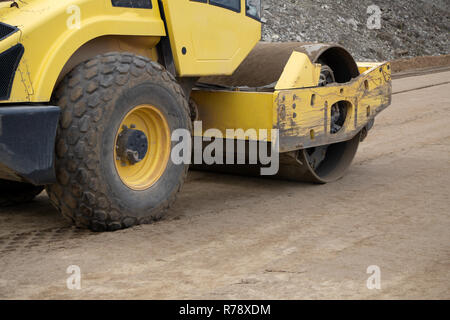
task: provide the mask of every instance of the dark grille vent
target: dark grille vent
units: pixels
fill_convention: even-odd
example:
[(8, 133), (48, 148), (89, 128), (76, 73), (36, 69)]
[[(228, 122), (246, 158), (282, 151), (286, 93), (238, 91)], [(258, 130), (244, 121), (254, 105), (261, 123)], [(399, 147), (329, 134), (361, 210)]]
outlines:
[(120, 7), (137, 8), (152, 9), (152, 5), (151, 0), (112, 0), (112, 5), (115, 7)]
[(0, 54), (0, 100), (8, 100), (10, 96), (11, 90), (13, 83), (15, 74), (20, 61), (24, 52), (24, 47), (20, 44), (18, 44)]
[(18, 30), (17, 28), (0, 22), (0, 41), (12, 34)]

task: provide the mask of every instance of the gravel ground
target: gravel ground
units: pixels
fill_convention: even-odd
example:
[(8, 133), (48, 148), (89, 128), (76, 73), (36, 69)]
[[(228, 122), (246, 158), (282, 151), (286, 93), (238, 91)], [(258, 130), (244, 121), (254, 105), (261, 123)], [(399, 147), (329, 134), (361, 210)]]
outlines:
[[(397, 0), (393, 1), (379, 0), (263, 0), (263, 19), (265, 23), (263, 29), (263, 40), (276, 42), (297, 41), (330, 42), (338, 43), (346, 47), (358, 60), (391, 60), (401, 58), (428, 55), (449, 54), (450, 8), (448, 0)], [(377, 5), (381, 10), (381, 29), (371, 29), (367, 28), (367, 22), (371, 15), (366, 12), (370, 5)]]

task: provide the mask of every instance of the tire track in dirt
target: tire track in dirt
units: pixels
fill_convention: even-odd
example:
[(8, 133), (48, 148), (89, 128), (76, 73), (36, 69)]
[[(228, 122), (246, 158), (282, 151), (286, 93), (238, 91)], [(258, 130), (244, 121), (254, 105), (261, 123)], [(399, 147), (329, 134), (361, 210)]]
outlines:
[(64, 244), (67, 240), (82, 239), (95, 236), (95, 233), (73, 227), (62, 227), (58, 228), (52, 228), (18, 233), (14, 232), (6, 235), (0, 236), (0, 258), (6, 255), (14, 253), (19, 254), (29, 252), (29, 250), (38, 247), (47, 247), (51, 246), (52, 249), (57, 249), (64, 248)]

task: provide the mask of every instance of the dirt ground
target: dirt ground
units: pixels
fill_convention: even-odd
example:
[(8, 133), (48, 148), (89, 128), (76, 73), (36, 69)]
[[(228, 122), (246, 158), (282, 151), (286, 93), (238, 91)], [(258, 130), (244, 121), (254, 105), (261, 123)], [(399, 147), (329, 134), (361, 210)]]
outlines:
[[(450, 71), (428, 75), (394, 80), (393, 104), (378, 119), (345, 178), (335, 183), (323, 186), (194, 172), (190, 173), (189, 179), (175, 206), (164, 221), (119, 232), (98, 234), (75, 229), (66, 223), (51, 206), (44, 193), (33, 203), (0, 211), (0, 298), (73, 299), (106, 298), (169, 299), (323, 299), (376, 299), (423, 298), (450, 299), (450, 82)], [(66, 288), (67, 268), (70, 264), (81, 267), (81, 290), (70, 290)], [(381, 290), (369, 290), (366, 286), (367, 268), (372, 265), (380, 266), (381, 274)]]
[(444, 67), (449, 68), (450, 66), (450, 54), (445, 55), (431, 56), (422, 56), (413, 58), (405, 59), (398, 59), (391, 62), (392, 68), (392, 73), (408, 72), (412, 72), (423, 69), (440, 68)]

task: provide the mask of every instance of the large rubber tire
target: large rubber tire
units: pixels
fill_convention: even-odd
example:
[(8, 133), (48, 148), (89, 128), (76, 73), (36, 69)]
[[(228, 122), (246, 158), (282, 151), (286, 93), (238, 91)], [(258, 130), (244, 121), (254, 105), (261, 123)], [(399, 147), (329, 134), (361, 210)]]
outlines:
[(54, 99), (62, 109), (62, 115), (56, 141), (56, 163), (57, 183), (46, 187), (51, 201), (63, 216), (74, 222), (77, 226), (89, 228), (94, 231), (113, 231), (159, 220), (173, 203), (186, 178), (188, 165), (176, 165), (169, 159), (167, 166), (158, 181), (146, 190), (136, 191), (126, 186), (121, 180), (114, 163), (114, 152), (116, 135), (122, 120), (133, 107), (143, 104), (154, 105), (166, 117), (170, 131), (181, 128), (192, 131), (188, 101), (174, 77), (160, 65), (146, 58), (127, 53), (107, 53), (79, 65), (67, 75), (56, 91)]
[(5, 207), (25, 203), (32, 201), (35, 197), (43, 191), (44, 187), (40, 186), (35, 186), (31, 184), (5, 180), (0, 180), (0, 207)]

